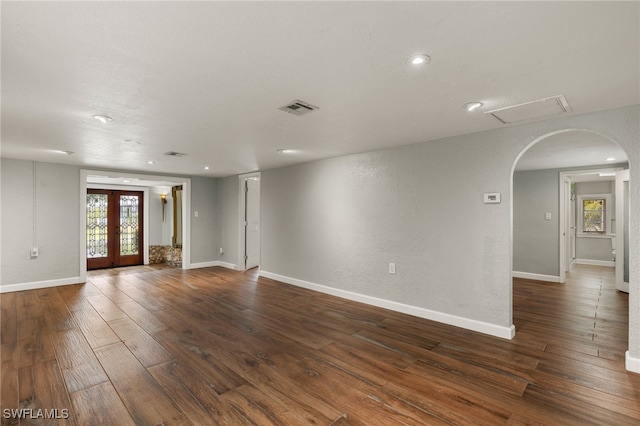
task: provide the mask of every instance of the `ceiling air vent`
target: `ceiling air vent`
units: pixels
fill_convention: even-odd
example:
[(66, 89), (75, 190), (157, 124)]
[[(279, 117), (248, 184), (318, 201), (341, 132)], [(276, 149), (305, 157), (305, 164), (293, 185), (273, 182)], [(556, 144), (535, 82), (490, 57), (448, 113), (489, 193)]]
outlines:
[(167, 156), (180, 157), (184, 157), (188, 155), (189, 154), (183, 153), (172, 151), (170, 151), (163, 154)]
[(295, 100), (288, 104), (277, 109), (296, 115), (301, 116), (316, 110), (320, 108), (299, 100)]
[(486, 112), (486, 114), (490, 114), (504, 124), (509, 124), (567, 113), (571, 110), (563, 95), (559, 95), (542, 99), (513, 106), (498, 109)]

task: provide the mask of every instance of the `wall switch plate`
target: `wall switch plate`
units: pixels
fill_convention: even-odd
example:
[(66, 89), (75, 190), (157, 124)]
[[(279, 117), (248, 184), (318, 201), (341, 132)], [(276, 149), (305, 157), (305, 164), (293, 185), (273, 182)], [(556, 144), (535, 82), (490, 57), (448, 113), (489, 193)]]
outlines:
[(198, 211), (195, 211), (194, 213), (194, 217), (196, 217), (196, 219), (199, 215)]
[(546, 221), (550, 221), (551, 219), (552, 214), (550, 212), (546, 212), (545, 215), (545, 219)]
[(222, 246), (219, 250), (219, 254), (221, 255), (225, 253), (224, 252)]
[(31, 258), (37, 258), (39, 254), (39, 252), (38, 248), (35, 247), (31, 249), (30, 254)]
[(496, 203), (500, 203), (501, 201), (501, 194), (499, 193), (484, 193), (484, 202), (485, 204)]
[(396, 272), (396, 264), (394, 263), (389, 263), (389, 274), (395, 274)]

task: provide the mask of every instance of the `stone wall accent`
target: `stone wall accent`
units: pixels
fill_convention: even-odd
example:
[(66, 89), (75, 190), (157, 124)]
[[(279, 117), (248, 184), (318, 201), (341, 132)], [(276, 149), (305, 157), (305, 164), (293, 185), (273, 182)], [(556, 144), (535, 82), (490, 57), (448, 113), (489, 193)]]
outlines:
[(157, 245), (149, 246), (149, 264), (157, 264), (166, 263), (166, 246)]
[(162, 246), (160, 245), (149, 246), (149, 264), (159, 264), (166, 263), (172, 266), (181, 266), (182, 262), (182, 248), (175, 248), (169, 245)]
[(174, 266), (181, 266), (182, 264), (182, 250), (181, 248), (177, 248), (170, 246), (165, 246), (167, 247), (166, 252), (166, 260), (169, 265)]

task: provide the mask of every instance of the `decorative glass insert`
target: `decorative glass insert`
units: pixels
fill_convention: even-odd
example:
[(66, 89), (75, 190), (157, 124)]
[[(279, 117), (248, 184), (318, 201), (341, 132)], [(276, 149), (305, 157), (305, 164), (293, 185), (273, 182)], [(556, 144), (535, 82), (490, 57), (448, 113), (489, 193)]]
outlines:
[(120, 255), (134, 255), (139, 253), (139, 197), (134, 195), (120, 195)]
[(87, 257), (92, 258), (107, 257), (108, 253), (108, 194), (87, 194)]

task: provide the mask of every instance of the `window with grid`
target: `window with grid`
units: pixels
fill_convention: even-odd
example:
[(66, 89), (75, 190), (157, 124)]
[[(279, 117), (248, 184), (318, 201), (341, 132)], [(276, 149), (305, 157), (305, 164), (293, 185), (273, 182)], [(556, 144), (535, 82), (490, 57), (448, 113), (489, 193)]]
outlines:
[(605, 225), (606, 198), (584, 198), (582, 201), (582, 233), (606, 233)]

